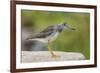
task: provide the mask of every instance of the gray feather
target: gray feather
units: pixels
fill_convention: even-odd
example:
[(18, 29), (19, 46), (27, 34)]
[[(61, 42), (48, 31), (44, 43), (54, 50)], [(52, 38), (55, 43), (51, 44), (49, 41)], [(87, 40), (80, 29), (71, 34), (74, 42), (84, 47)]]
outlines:
[(48, 27), (42, 31), (38, 34), (30, 38), (27, 39), (39, 38), (45, 38), (50, 35), (52, 34), (55, 29), (53, 28), (56, 26), (50, 26)]

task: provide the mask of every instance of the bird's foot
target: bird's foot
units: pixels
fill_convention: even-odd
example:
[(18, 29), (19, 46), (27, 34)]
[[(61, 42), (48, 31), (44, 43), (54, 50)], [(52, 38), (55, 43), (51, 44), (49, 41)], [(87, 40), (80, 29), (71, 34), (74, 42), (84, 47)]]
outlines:
[(59, 58), (61, 56), (57, 55), (52, 55), (52, 58)]

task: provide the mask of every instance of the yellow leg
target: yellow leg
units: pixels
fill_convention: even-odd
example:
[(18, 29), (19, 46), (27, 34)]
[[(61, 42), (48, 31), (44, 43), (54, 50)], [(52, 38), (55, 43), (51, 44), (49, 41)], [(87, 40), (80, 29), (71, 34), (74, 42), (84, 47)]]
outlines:
[(50, 47), (49, 42), (48, 45), (48, 49), (50, 52), (53, 58), (60, 57), (57, 55), (55, 55)]

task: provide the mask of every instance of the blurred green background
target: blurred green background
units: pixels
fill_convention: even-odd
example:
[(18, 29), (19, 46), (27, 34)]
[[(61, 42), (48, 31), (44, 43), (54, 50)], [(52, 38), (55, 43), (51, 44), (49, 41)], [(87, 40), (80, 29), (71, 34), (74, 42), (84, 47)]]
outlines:
[(86, 59), (90, 59), (90, 14), (88, 13), (72, 12), (63, 12), (49, 11), (45, 11), (29, 10), (21, 10), (21, 21), (22, 27), (29, 28), (27, 27), (31, 27), (33, 30), (33, 31), (37, 33), (41, 31), (47, 27), (53, 25), (60, 24), (66, 22), (71, 26), (76, 29), (75, 31), (65, 30), (62, 32), (61, 33), (55, 41), (51, 43), (53, 44), (50, 46), (54, 49), (53, 50), (61, 51), (70, 52), (80, 52), (84, 54), (86, 58)]

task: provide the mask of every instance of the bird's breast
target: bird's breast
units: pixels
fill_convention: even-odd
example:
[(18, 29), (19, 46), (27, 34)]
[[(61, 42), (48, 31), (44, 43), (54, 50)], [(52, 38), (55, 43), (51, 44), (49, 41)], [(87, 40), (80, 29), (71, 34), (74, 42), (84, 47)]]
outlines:
[(50, 42), (54, 41), (57, 37), (59, 33), (60, 32), (54, 32), (56, 33), (52, 33), (48, 38), (47, 36), (47, 40), (51, 41)]

